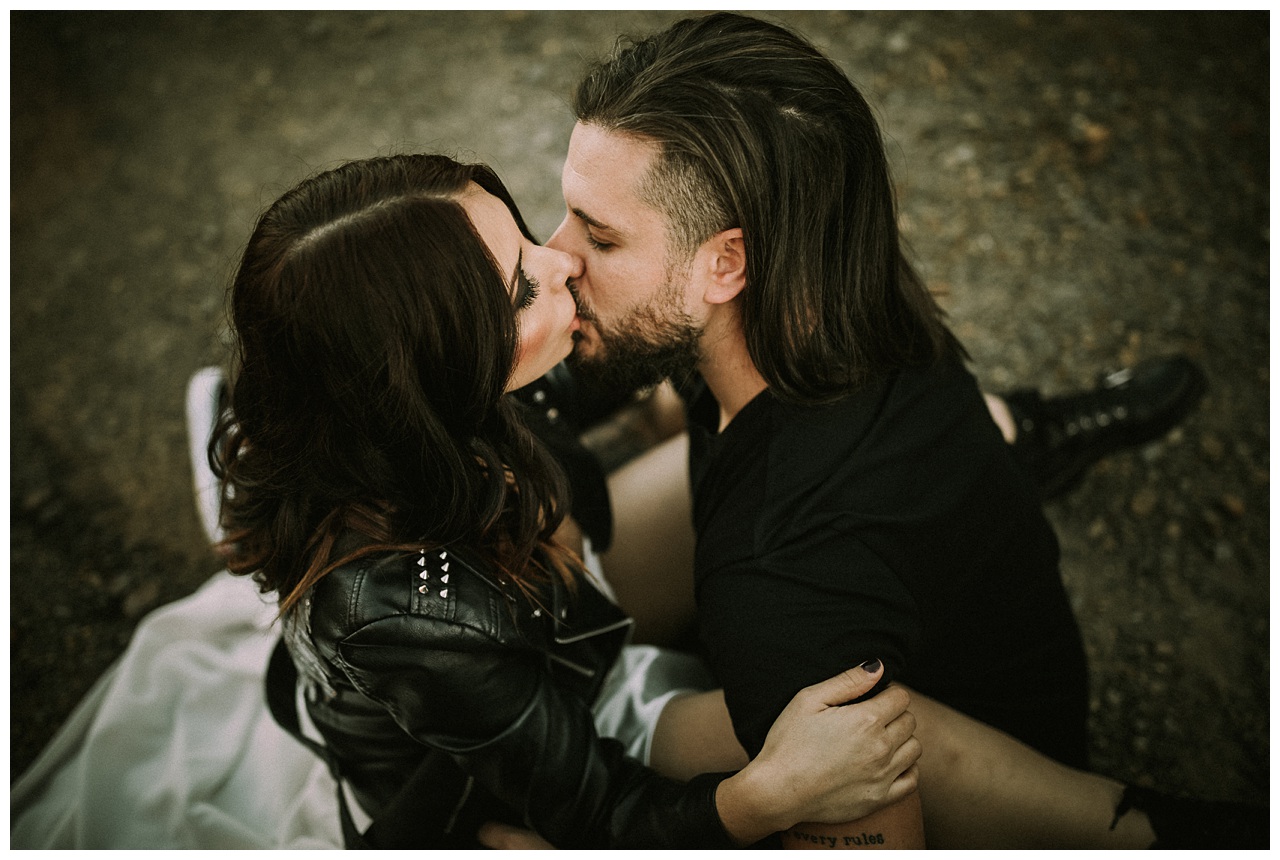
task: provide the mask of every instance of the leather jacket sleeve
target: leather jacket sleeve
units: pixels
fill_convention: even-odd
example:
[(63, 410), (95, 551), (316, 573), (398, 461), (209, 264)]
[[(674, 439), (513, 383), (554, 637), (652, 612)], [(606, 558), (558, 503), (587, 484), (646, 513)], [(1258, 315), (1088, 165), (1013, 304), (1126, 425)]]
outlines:
[(404, 731), (424, 745), (445, 751), (472, 777), (525, 818), (523, 822), (559, 848), (734, 847), (715, 809), (715, 791), (724, 774), (701, 776), (687, 784), (666, 779), (625, 755), (619, 741), (598, 736), (587, 703), (551, 674), (546, 651), (519, 645), (501, 595), (484, 612), (447, 618), (403, 611), (363, 623), (338, 640), (331, 658), (363, 694), (384, 706)]

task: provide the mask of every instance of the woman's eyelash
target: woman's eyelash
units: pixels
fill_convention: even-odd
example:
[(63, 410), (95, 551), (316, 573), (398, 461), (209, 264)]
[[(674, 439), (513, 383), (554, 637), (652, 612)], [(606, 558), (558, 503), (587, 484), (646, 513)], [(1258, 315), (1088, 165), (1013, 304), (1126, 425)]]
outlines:
[(516, 304), (517, 310), (523, 310), (531, 306), (538, 297), (540, 285), (521, 268), (518, 271), (518, 288)]

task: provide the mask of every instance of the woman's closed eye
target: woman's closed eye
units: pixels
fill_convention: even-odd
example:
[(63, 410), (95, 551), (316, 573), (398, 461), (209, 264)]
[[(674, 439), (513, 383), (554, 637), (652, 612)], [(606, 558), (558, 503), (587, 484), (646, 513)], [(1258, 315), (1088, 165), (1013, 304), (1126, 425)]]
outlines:
[(526, 309), (532, 305), (539, 295), (540, 286), (536, 280), (527, 274), (521, 265), (517, 270), (517, 286), (515, 300), (515, 306), (517, 311)]

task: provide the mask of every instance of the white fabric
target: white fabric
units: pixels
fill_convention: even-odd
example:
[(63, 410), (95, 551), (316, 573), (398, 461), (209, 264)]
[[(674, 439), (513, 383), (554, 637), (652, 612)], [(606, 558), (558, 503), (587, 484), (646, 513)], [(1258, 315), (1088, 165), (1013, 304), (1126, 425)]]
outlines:
[(599, 735), (621, 739), (628, 754), (649, 765), (653, 733), (662, 710), (671, 698), (682, 692), (697, 692), (712, 689), (714, 684), (709, 671), (701, 660), (690, 655), (650, 646), (629, 645), (624, 648), (620, 658), (609, 673), (593, 711), (595, 725)]
[(278, 634), (272, 627), (274, 611), (249, 580), (222, 572), (212, 578), (192, 596), (154, 611), (140, 624), (128, 649), (82, 702), (34, 764), (11, 789), (11, 848), (319, 848), (341, 846), (334, 784), (320, 760), (275, 724), (266, 708), (262, 685), (268, 656)]
[[(222, 571), (190, 597), (154, 611), (141, 622), (128, 649), (85, 698), (35, 762), (11, 788), (11, 848), (200, 848), (335, 848), (342, 847), (334, 782), (322, 762), (272, 721), (263, 694), (265, 667), (278, 633), (272, 604), (257, 592), (252, 581)], [(646, 761), (656, 718), (676, 687), (706, 689), (710, 681), (700, 663), (684, 655), (644, 646), (629, 646), (607, 680), (595, 712), (600, 732), (622, 739), (634, 756)]]
[(225, 533), (219, 522), (222, 504), (222, 485), (210, 467), (208, 457), (208, 444), (219, 416), (220, 395), (225, 384), (225, 372), (219, 367), (204, 367), (196, 372), (189, 381), (186, 396), (186, 413), (190, 459), (194, 480), (194, 499), (198, 515), (210, 544), (217, 544), (223, 540)]

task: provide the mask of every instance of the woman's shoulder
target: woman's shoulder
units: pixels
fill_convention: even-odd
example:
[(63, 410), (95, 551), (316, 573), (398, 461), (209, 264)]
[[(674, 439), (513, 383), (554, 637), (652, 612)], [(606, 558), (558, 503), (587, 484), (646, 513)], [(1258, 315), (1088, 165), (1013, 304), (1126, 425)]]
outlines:
[(404, 552), (379, 552), (346, 562), (327, 574), (313, 589), (309, 611), (311, 639), (336, 687), (349, 686), (386, 708), (401, 727), (419, 739), (442, 745), (465, 737), (469, 743), (492, 737), (511, 724), (541, 683), (541, 654), (516, 629), (508, 598), (491, 569), (471, 553), (447, 546)]
[(511, 601), (496, 570), (476, 553), (463, 547), (445, 546), (411, 551), (388, 551), (362, 556), (340, 565), (321, 579), (311, 591), (309, 612), (312, 631), (320, 645), (326, 641), (333, 644), (378, 631), (379, 637), (404, 637), (420, 643), (434, 635), (448, 635), (464, 627), (474, 636), (503, 640), (510, 635), (506, 605)]

